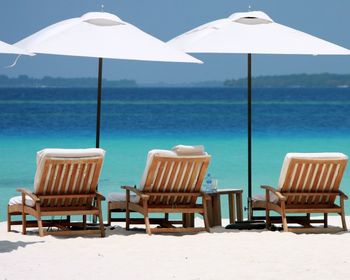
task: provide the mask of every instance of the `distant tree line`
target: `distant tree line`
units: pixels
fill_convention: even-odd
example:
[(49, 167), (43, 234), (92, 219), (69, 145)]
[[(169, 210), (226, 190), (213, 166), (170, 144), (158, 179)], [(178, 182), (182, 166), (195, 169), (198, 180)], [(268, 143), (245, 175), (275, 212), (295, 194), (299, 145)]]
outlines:
[[(321, 74), (299, 74), (285, 75), (263, 76), (253, 77), (253, 86), (265, 88), (272, 87), (278, 88), (279, 87), (350, 87), (350, 74), (337, 74), (323, 73)], [(42, 78), (33, 78), (26, 75), (21, 75), (15, 78), (11, 78), (5, 75), (0, 75), (0, 87), (97, 87), (97, 78), (70, 78), (52, 77), (46, 76)], [(206, 87), (219, 87), (224, 86), (241, 88), (247, 86), (247, 78), (242, 78), (238, 79), (231, 79), (223, 81), (206, 81), (181, 84), (160, 84), (146, 85), (149, 86), (173, 86)], [(109, 80), (103, 79), (103, 87), (137, 87), (138, 85), (136, 81), (127, 79), (115, 80)]]
[[(350, 74), (335, 74), (323, 73), (321, 74), (299, 74), (285, 75), (267, 76), (263, 76), (253, 77), (252, 83), (254, 87), (350, 87)], [(224, 81), (224, 86), (233, 87), (246, 87), (247, 83), (247, 78), (243, 78), (239, 79), (232, 79)]]
[[(97, 87), (97, 78), (68, 78), (52, 77), (46, 76), (42, 78), (33, 78), (26, 75), (21, 75), (15, 78), (11, 78), (5, 75), (0, 75), (0, 87)], [(114, 81), (103, 79), (103, 87), (136, 87), (137, 85), (136, 81), (132, 80), (124, 79)]]

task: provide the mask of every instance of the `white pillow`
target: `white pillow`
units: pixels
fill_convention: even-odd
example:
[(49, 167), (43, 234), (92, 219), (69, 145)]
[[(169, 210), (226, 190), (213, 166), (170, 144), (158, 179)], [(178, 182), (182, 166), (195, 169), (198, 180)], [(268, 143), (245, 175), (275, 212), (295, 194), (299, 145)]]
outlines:
[[(109, 193), (107, 196), (107, 201), (110, 202), (126, 202), (126, 193), (119, 193), (113, 192), (115, 193)], [(130, 194), (130, 202), (134, 203), (138, 203), (140, 199), (140, 197), (135, 194)]]
[[(10, 199), (8, 204), (11, 205), (22, 205), (22, 196), (15, 196)], [(32, 207), (36, 206), (34, 201), (30, 196), (26, 195), (25, 198), (25, 205)]]
[(204, 145), (193, 146), (181, 145), (177, 145), (172, 148), (172, 152), (173, 150), (177, 155), (182, 156), (190, 156), (205, 155)]

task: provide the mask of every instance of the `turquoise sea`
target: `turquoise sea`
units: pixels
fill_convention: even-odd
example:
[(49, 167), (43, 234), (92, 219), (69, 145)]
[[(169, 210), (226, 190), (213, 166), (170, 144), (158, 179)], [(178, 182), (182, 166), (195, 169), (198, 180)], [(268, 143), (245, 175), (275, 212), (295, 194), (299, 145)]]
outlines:
[[(168, 149), (177, 144), (197, 145), (202, 143), (212, 158), (209, 172), (219, 180), (219, 188), (240, 187), (244, 189), (244, 203), (247, 197), (247, 151), (246, 126), (247, 120), (246, 89), (218, 88), (104, 88), (102, 106), (101, 147), (107, 151), (99, 186), (99, 190), (104, 194), (113, 191), (119, 191), (119, 186), (127, 184), (139, 184), (148, 150), (155, 148)], [(16, 194), (16, 187), (32, 188), (35, 171), (35, 162), (36, 152), (44, 148), (76, 148), (95, 147), (96, 89), (91, 88), (22, 88), (12, 89), (0, 88), (0, 220), (5, 220), (8, 199)], [(318, 89), (287, 88), (289, 89), (253, 89), (253, 194), (259, 193), (260, 184), (276, 185), (284, 156), (288, 152), (341, 152), (350, 155), (350, 88)], [(349, 194), (350, 170), (347, 170), (341, 188)], [(346, 203), (347, 213), (350, 213), (350, 203)], [(224, 210), (222, 215), (226, 218), (228, 213)]]

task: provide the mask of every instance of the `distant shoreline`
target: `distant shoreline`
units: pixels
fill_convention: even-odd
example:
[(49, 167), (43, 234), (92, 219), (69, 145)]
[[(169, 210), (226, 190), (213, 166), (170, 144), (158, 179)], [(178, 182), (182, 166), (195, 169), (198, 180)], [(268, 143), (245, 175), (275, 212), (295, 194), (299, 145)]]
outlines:
[[(285, 75), (263, 76), (253, 77), (253, 88), (350, 88), (350, 74), (338, 74), (322, 73), (320, 74), (297, 74)], [(97, 88), (97, 78), (69, 78), (53, 77), (33, 78), (26, 75), (22, 75), (13, 78), (5, 75), (0, 75), (0, 88)], [(234, 88), (246, 88), (247, 82), (247, 78), (240, 78), (238, 79), (229, 79), (222, 81), (204, 81), (184, 83), (167, 83), (163, 82), (155, 83), (138, 83), (137, 81), (129, 79), (113, 80), (103, 80), (103, 88), (133, 88), (137, 87), (144, 88), (219, 88), (227, 87)]]
[[(120, 87), (114, 86), (115, 87), (107, 86), (103, 86), (104, 89), (143, 89), (141, 88), (148, 89), (186, 89), (190, 88), (205, 89), (217, 89), (230, 88), (225, 86), (201, 86), (179, 85), (160, 86), (154, 85), (140, 85), (135, 87), (119, 86)], [(97, 86), (0, 86), (0, 90), (13, 89), (96, 89), (97, 91)], [(299, 90), (308, 89), (350, 89), (350, 87), (337, 86), (333, 86), (326, 87), (328, 86), (310, 87), (304, 86), (292, 87), (288, 86), (282, 87), (284, 86), (276, 87), (265, 87), (257, 86), (252, 88), (255, 90), (260, 89), (301, 89)], [(247, 90), (247, 87), (231, 87), (232, 89), (243, 90)]]

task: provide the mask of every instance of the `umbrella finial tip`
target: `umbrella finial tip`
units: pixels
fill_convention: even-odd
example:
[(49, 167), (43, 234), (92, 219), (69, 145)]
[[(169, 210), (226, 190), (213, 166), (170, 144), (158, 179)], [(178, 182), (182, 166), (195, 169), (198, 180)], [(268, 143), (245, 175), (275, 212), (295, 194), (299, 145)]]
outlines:
[(250, 13), (251, 9), (251, 5), (248, 5), (248, 10)]

